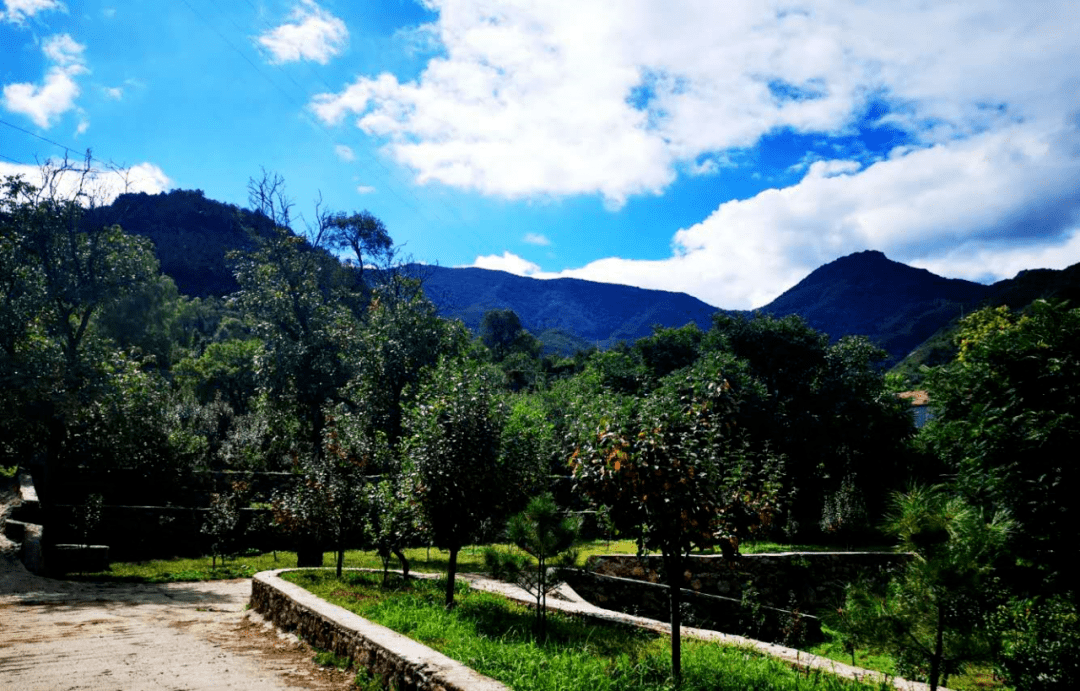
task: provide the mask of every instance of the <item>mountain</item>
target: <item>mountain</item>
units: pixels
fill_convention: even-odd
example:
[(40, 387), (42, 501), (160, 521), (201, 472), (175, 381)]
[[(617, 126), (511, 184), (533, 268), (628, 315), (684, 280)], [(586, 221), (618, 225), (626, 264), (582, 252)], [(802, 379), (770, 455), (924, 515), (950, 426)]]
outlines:
[[(834, 339), (851, 334), (865, 335), (888, 352), (891, 363), (912, 354), (905, 364), (911, 370), (951, 358), (951, 330), (959, 316), (981, 306), (1005, 304), (1017, 309), (1037, 298), (1080, 300), (1080, 264), (1061, 271), (1041, 269), (1021, 272), (1017, 277), (988, 286), (957, 279), (948, 279), (888, 259), (882, 252), (865, 250), (824, 264), (759, 311), (777, 316), (796, 314)], [(608, 347), (621, 340), (631, 341), (649, 334), (653, 325), (679, 327), (691, 322), (706, 330), (717, 308), (684, 294), (574, 279), (541, 280), (476, 268), (417, 267), (426, 275), (425, 290), (444, 316), (460, 319), (475, 332), (485, 312), (492, 309), (514, 309), (524, 325), (551, 350), (566, 353), (593, 346)], [(269, 232), (271, 222), (260, 214), (205, 198), (201, 191), (175, 190), (165, 195), (123, 194), (111, 205), (92, 210), (90, 221), (121, 225), (126, 231), (152, 238), (163, 271), (174, 279), (181, 292), (190, 296), (224, 295), (238, 288), (226, 257), (231, 250), (250, 249), (254, 242), (248, 228), (257, 235)]]
[(202, 191), (175, 190), (156, 195), (126, 193), (117, 197), (112, 204), (96, 208), (88, 214), (88, 223), (119, 224), (126, 232), (147, 237), (153, 241), (162, 272), (172, 277), (181, 293), (194, 297), (219, 296), (236, 291), (238, 287), (226, 256), (229, 251), (253, 249), (253, 241), (246, 228), (254, 228), (256, 233), (268, 233), (272, 225), (266, 217), (237, 207), (205, 198)]
[(779, 317), (797, 313), (811, 326), (830, 335), (834, 340), (844, 335), (864, 335), (889, 353), (891, 362), (898, 360), (935, 333), (941, 326), (982, 300), (990, 293), (991, 287), (959, 279), (949, 279), (891, 260), (879, 251), (864, 251), (845, 256), (820, 267), (759, 311)]
[(484, 314), (491, 309), (511, 309), (518, 314), (524, 327), (535, 335), (551, 349), (569, 353), (579, 347), (607, 347), (620, 340), (632, 341), (650, 334), (654, 324), (677, 328), (693, 321), (704, 331), (711, 327), (711, 315), (718, 309), (686, 294), (567, 278), (540, 280), (499, 271), (476, 268), (449, 268), (428, 266), (423, 268), (425, 293), (438, 307), (443, 316), (460, 319), (472, 330), (477, 331)]
[[(1072, 307), (1080, 305), (1080, 262), (1062, 270), (1040, 269), (1020, 271), (1014, 278), (1002, 280), (988, 287), (986, 295), (976, 304), (969, 305), (965, 313), (984, 307), (1006, 306), (1012, 309), (1021, 309), (1037, 299), (1056, 301), (1067, 300)], [(938, 330), (900, 361), (893, 369), (915, 383), (921, 382), (924, 374), (923, 367), (932, 367), (950, 362), (957, 353), (954, 336), (959, 327), (959, 315), (942, 325)]]

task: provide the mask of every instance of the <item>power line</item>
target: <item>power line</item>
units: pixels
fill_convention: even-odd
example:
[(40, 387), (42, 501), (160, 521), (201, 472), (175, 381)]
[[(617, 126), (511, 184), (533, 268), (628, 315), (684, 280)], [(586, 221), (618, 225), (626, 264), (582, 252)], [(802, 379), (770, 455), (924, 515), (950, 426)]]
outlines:
[[(0, 124), (4, 125), (13, 129), (62, 149), (67, 153), (74, 153), (82, 155), (79, 150), (72, 148), (43, 136), (37, 134), (2, 119), (0, 119)], [(90, 161), (96, 161), (100, 163), (106, 162), (90, 157)]]

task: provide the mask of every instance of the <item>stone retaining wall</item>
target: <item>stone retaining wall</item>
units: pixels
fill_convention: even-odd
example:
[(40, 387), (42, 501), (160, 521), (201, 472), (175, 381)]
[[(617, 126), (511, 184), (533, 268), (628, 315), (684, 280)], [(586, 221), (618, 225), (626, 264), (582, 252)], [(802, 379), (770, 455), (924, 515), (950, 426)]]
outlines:
[[(790, 646), (797, 646), (822, 640), (821, 621), (814, 616), (767, 606), (749, 606), (734, 598), (705, 594), (685, 589), (681, 592), (683, 604), (683, 625), (750, 637), (759, 640)], [(561, 575), (574, 591), (587, 601), (599, 607), (665, 622), (670, 620), (668, 585), (641, 580), (599, 575), (587, 571), (565, 570)]]
[[(824, 607), (836, 607), (842, 602), (845, 584), (864, 578), (883, 582), (896, 569), (903, 565), (910, 555), (890, 552), (791, 552), (787, 553), (742, 555), (730, 561), (721, 555), (694, 555), (689, 558), (684, 576), (685, 587), (696, 592), (741, 599), (749, 586), (754, 589), (753, 599), (767, 606), (791, 609), (794, 605), (808, 612)], [(599, 575), (635, 579), (656, 583), (665, 581), (660, 575), (662, 558), (653, 554), (640, 560), (636, 555), (598, 555), (590, 558), (587, 568)]]
[(509, 691), (509, 687), (476, 672), (470, 668), (385, 627), (372, 623), (345, 609), (324, 601), (301, 587), (278, 578), (282, 570), (257, 573), (252, 580), (251, 607), (283, 630), (294, 631), (312, 646), (352, 659), (357, 666), (366, 668), (383, 679), (384, 683), (401, 691)]

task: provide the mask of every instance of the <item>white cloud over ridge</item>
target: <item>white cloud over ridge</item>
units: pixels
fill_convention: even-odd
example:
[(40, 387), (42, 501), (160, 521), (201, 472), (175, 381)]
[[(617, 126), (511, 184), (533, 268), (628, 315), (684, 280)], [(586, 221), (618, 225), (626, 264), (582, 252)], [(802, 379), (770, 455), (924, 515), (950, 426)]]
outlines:
[[(56, 193), (63, 198), (69, 198), (80, 188), (95, 205), (109, 204), (120, 194), (125, 192), (155, 194), (167, 191), (173, 187), (173, 181), (160, 167), (153, 163), (145, 162), (125, 168), (111, 169), (98, 167), (92, 168), (85, 180), (80, 182), (80, 174), (75, 170), (60, 174), (55, 181)], [(39, 189), (43, 183), (42, 168), (35, 165), (12, 164), (0, 160), (0, 178), (11, 176), (19, 176)], [(60, 165), (60, 161), (54, 160), (49, 163), (55, 166)]]
[(720, 205), (710, 216), (674, 235), (672, 257), (654, 262), (606, 258), (555, 275), (509, 252), (478, 258), (476, 264), (536, 277), (569, 276), (687, 292), (720, 307), (761, 307), (824, 262), (868, 247), (941, 274), (981, 280), (1009, 277), (1021, 268), (1062, 267), (1080, 260), (1080, 134), (1080, 41), (1080, 2), (1047, 0), (1035, 6), (1003, 0), (937, 3), (902, 0), (882, 5), (836, 0), (780, 2), (672, 2), (429, 0), (439, 19), (425, 29), (444, 48), (414, 81), (401, 81), (390, 73), (358, 77), (342, 91), (313, 98), (310, 109), (326, 124), (353, 122), (367, 134), (385, 139), (391, 157), (415, 171), (416, 179), (505, 198), (596, 194), (614, 211), (634, 195), (661, 194), (680, 175), (709, 174), (728, 164), (727, 154), (755, 146), (762, 137), (783, 130), (840, 137), (854, 133), (872, 105), (880, 120), (906, 133), (908, 143), (875, 163), (807, 159), (800, 183)]
[(85, 46), (76, 42), (67, 34), (58, 34), (43, 42), (42, 50), (47, 59), (53, 63), (41, 84), (23, 83), (8, 84), (3, 87), (3, 105), (8, 111), (25, 115), (41, 129), (49, 129), (61, 115), (76, 107), (75, 101), (81, 92), (76, 77), (89, 72), (84, 63), (83, 55)]
[(279, 64), (306, 60), (325, 65), (333, 58), (341, 54), (348, 45), (349, 33), (345, 24), (341, 19), (326, 11), (312, 0), (302, 0), (292, 10), (290, 20), (257, 37), (258, 42), (271, 53), (271, 63)]
[[(807, 175), (796, 185), (721, 204), (708, 218), (674, 235), (674, 255), (666, 260), (648, 261), (607, 258), (555, 274), (534, 270), (527, 274), (537, 278), (569, 277), (685, 292), (723, 309), (760, 308), (822, 264), (852, 252), (876, 248), (894, 259), (944, 275), (972, 280), (1001, 280), (1029, 268), (1063, 268), (1080, 260), (1080, 130), (1077, 126), (1040, 132), (1018, 125), (998, 132), (984, 133), (950, 145), (940, 144), (881, 161), (862, 169), (851, 161), (819, 161), (811, 164)], [(512, 270), (514, 261), (504, 258), (505, 270)]]

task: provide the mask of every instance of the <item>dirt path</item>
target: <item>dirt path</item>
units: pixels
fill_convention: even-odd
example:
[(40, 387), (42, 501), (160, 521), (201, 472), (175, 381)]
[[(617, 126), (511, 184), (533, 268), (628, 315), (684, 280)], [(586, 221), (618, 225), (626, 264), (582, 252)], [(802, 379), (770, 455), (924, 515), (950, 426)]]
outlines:
[(251, 590), (250, 580), (154, 585), (87, 584), (41, 578), (28, 573), (16, 557), (13, 544), (2, 535), (3, 522), (13, 496), (0, 487), (0, 691), (63, 691), (81, 689), (100, 691), (193, 691), (202, 689), (260, 691), (337, 691), (349, 688), (355, 674), (322, 668), (312, 662), (313, 651), (293, 636), (280, 633), (246, 608)]
[(244, 610), (250, 593), (250, 580), (190, 584), (140, 585), (77, 584), (36, 579), (33, 589), (0, 594), (0, 689), (56, 691), (82, 689), (148, 691), (153, 690), (240, 689), (258, 691), (293, 689), (329, 691), (348, 688), (354, 674), (325, 669), (312, 663), (312, 651), (293, 637), (281, 635)]

